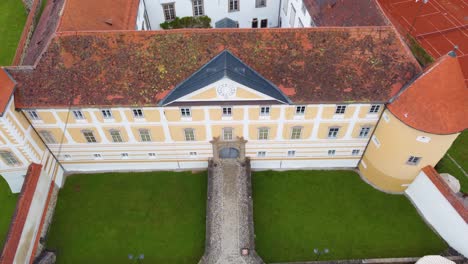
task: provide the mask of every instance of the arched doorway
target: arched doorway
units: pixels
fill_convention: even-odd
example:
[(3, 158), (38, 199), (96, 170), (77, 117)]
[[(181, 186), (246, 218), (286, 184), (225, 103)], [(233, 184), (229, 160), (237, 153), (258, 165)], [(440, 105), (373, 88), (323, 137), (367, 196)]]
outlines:
[(237, 148), (229, 147), (224, 147), (226, 148), (222, 148), (219, 153), (219, 157), (222, 159), (235, 159), (239, 157), (239, 151)]

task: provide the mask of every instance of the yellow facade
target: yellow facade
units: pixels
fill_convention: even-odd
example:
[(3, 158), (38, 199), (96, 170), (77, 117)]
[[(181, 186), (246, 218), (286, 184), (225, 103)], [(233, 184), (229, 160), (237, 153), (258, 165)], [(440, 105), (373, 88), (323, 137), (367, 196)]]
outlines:
[[(411, 183), (418, 174), (422, 168), (428, 165), (435, 166), (443, 156), (459, 134), (443, 135), (438, 135), (421, 132), (406, 125), (400, 121), (387, 110), (386, 113), (390, 118), (389, 123), (383, 119), (380, 121), (374, 135), (377, 139), (380, 146), (371, 140), (363, 157), (364, 165), (361, 161), (359, 168), (363, 176), (374, 185), (383, 190), (396, 192), (400, 192), (406, 189), (405, 184)], [(410, 156), (421, 157), (420, 161), (415, 165), (409, 165), (407, 162)], [(423, 137), (430, 138), (430, 142), (426, 143), (417, 140), (418, 137)]]

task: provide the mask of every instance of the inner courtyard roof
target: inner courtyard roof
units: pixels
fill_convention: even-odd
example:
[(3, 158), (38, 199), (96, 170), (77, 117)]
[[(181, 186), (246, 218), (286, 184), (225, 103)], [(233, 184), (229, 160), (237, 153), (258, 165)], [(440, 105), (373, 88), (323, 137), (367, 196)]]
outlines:
[(55, 36), (35, 67), (13, 67), (8, 70), (18, 83), (15, 95), (16, 106), (23, 108), (41, 108), (79, 106), (145, 106), (156, 105), (175, 87), (224, 50), (228, 50), (262, 76), (278, 87), (295, 103), (372, 102), (385, 102), (398, 92), (403, 85), (420, 73), (421, 69), (409, 51), (403, 44), (394, 29), (390, 27), (362, 27), (358, 28), (312, 28), (290, 29), (200, 29), (160, 31), (58, 32)]

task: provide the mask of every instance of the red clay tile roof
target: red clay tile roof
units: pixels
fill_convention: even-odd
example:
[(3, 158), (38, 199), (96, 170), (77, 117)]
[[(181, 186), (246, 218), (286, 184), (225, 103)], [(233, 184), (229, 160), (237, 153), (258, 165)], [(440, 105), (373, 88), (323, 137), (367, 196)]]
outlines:
[(0, 259), (0, 264), (9, 264), (13, 263), (20, 240), (28, 214), (33, 198), (40, 175), (42, 169), (42, 165), (33, 163), (29, 167), (23, 185), (19, 198), (17, 202), (15, 212), (12, 219), (7, 237), (5, 241)]
[(58, 33), (35, 69), (10, 68), (9, 71), (18, 83), (15, 99), (17, 107), (28, 108), (67, 107), (71, 101), (73, 106), (108, 106), (155, 105), (161, 100), (162, 96), (196, 71), (223, 50), (228, 50), (267, 79), (288, 93), (293, 101), (299, 103), (316, 102), (385, 102), (398, 92), (400, 88), (420, 72), (419, 66), (392, 27), (370, 27), (366, 28), (318, 28), (253, 30), (249, 29), (200, 29), (196, 30), (101, 32)]
[(0, 67), (0, 116), (2, 116), (3, 115), (6, 108), (10, 99), (11, 99), (15, 87), (15, 83), (4, 69)]
[(468, 1), (464, 0), (429, 0), (427, 4), (423, 4), (423, 1), (407, 1), (385, 0), (378, 0), (383, 10), (391, 21), (403, 35), (410, 33), (431, 56), (438, 58), (446, 54), (453, 49), (455, 45), (459, 46), (458, 57), (464, 73), (466, 85), (468, 84)]
[[(65, 7), (60, 22), (58, 31), (78, 31), (101, 30), (131, 30), (135, 29), (139, 2), (141, 0), (66, 0)], [(112, 25), (105, 23), (110, 21)]]
[(375, 2), (375, 0), (304, 0), (304, 3), (307, 9), (317, 26), (380, 26), (389, 25), (387, 20)]
[(468, 224), (468, 208), (465, 207), (463, 202), (460, 198), (456, 196), (444, 180), (432, 166), (427, 166), (422, 169), (423, 171), (440, 192), (454, 208), (464, 220)]
[(430, 67), (401, 93), (388, 107), (391, 112), (404, 123), (418, 130), (435, 134), (451, 134), (459, 132), (468, 127), (468, 109), (467, 105), (468, 99), (468, 90), (465, 85), (460, 65), (457, 58), (446, 54)]

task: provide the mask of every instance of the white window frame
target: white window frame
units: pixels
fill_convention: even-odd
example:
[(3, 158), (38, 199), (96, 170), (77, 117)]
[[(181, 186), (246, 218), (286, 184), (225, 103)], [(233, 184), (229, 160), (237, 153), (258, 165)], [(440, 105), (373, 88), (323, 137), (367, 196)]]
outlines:
[(269, 133), (270, 129), (267, 127), (262, 127), (258, 128), (258, 140), (268, 140), (269, 138)]
[(235, 12), (240, 10), (240, 0), (228, 0), (228, 11), (231, 12)]
[(223, 136), (223, 140), (228, 141), (233, 140), (233, 128), (227, 127), (222, 129)]
[(129, 159), (129, 153), (125, 152), (124, 152), (122, 153), (121, 153), (120, 157), (121, 155), (121, 159)]
[(409, 165), (415, 166), (419, 164), (422, 158), (423, 157), (413, 156), (412, 155), (407, 159), (406, 164)]
[(258, 151), (257, 153), (257, 157), (266, 157), (266, 151)]
[(297, 107), (296, 105), (295, 114), (295, 115), (299, 115), (301, 116), (305, 115), (306, 110), (306, 106), (304, 105), (298, 105)]
[(88, 144), (89, 143), (97, 143), (97, 140), (95, 136), (93, 131), (91, 130), (83, 130), (81, 131), (84, 137)]
[(185, 141), (195, 141), (195, 130), (192, 128), (186, 128), (185, 127), (184, 132)]
[(139, 132), (141, 142), (152, 142), (151, 134), (150, 129), (143, 128), (138, 130)]
[(144, 118), (144, 114), (143, 109), (139, 108), (134, 108), (136, 109), (132, 109), (133, 117), (137, 119), (142, 119)]
[(80, 110), (72, 110), (72, 112), (74, 116), (75, 120), (84, 120), (86, 119), (82, 111)]
[(104, 119), (113, 119), (113, 115), (111, 110), (109, 109), (101, 109), (101, 113)]
[(45, 143), (50, 144), (57, 144), (57, 141), (51, 131), (43, 130), (41, 131), (39, 131), (39, 133), (41, 137), (44, 141)]
[(225, 117), (232, 117), (233, 108), (230, 106), (225, 106), (223, 107), (222, 108), (222, 116)]
[(189, 151), (189, 156), (192, 158), (194, 158), (198, 156), (198, 153), (195, 151), (191, 151), (190, 153)]
[(296, 151), (294, 150), (288, 150), (287, 155), (289, 157), (295, 157), (296, 155)]
[(263, 116), (270, 116), (271, 108), (270, 106), (264, 106), (260, 107), (260, 114), (258, 115)]
[(183, 107), (181, 108), (180, 109), (180, 113), (182, 118), (191, 118), (191, 108), (189, 107)]
[(360, 155), (360, 149), (353, 149), (352, 152), (352, 156), (356, 156)]
[(301, 139), (303, 127), (297, 126), (291, 128), (291, 134), (290, 139), (292, 140), (296, 140)]
[(340, 115), (341, 115), (345, 114), (347, 107), (347, 105), (337, 105), (335, 109), (335, 114)]
[(195, 17), (200, 16), (204, 16), (204, 0), (192, 0), (193, 12), (193, 16)]
[(157, 158), (156, 157), (156, 153), (154, 152), (148, 152), (147, 156), (148, 154), (148, 158), (153, 159)]
[(124, 142), (123, 138), (120, 131), (116, 129), (110, 129), (109, 132), (110, 136), (111, 136), (113, 144), (114, 143), (120, 143)]
[(29, 110), (27, 111), (26, 111), (31, 120), (41, 120), (40, 116), (39, 115), (36, 110)]
[(328, 134), (328, 138), (333, 139), (337, 138), (339, 134), (340, 128), (341, 127), (329, 127)]
[(63, 156), (65, 161), (66, 160), (71, 160), (72, 158), (73, 157), (69, 154), (65, 154)]
[(103, 157), (101, 153), (94, 153), (93, 156), (94, 159), (97, 160), (103, 159)]
[(176, 18), (175, 3), (173, 2), (171, 3), (166, 3), (162, 4), (162, 7), (164, 15), (165, 21), (171, 21), (175, 19)]
[(361, 138), (366, 138), (368, 137), (372, 127), (370, 126), (364, 126), (360, 129), (358, 137)]
[(372, 104), (370, 108), (369, 109), (368, 115), (369, 114), (376, 114), (380, 111), (381, 105), (375, 104), (373, 106)]
[(21, 164), (21, 163), (17, 157), (11, 152), (9, 151), (4, 150), (0, 151), (0, 157), (7, 166), (11, 166), (13, 167), (20, 166)]
[(331, 149), (329, 150), (328, 151), (328, 156), (335, 156), (336, 154), (336, 150), (335, 149)]

